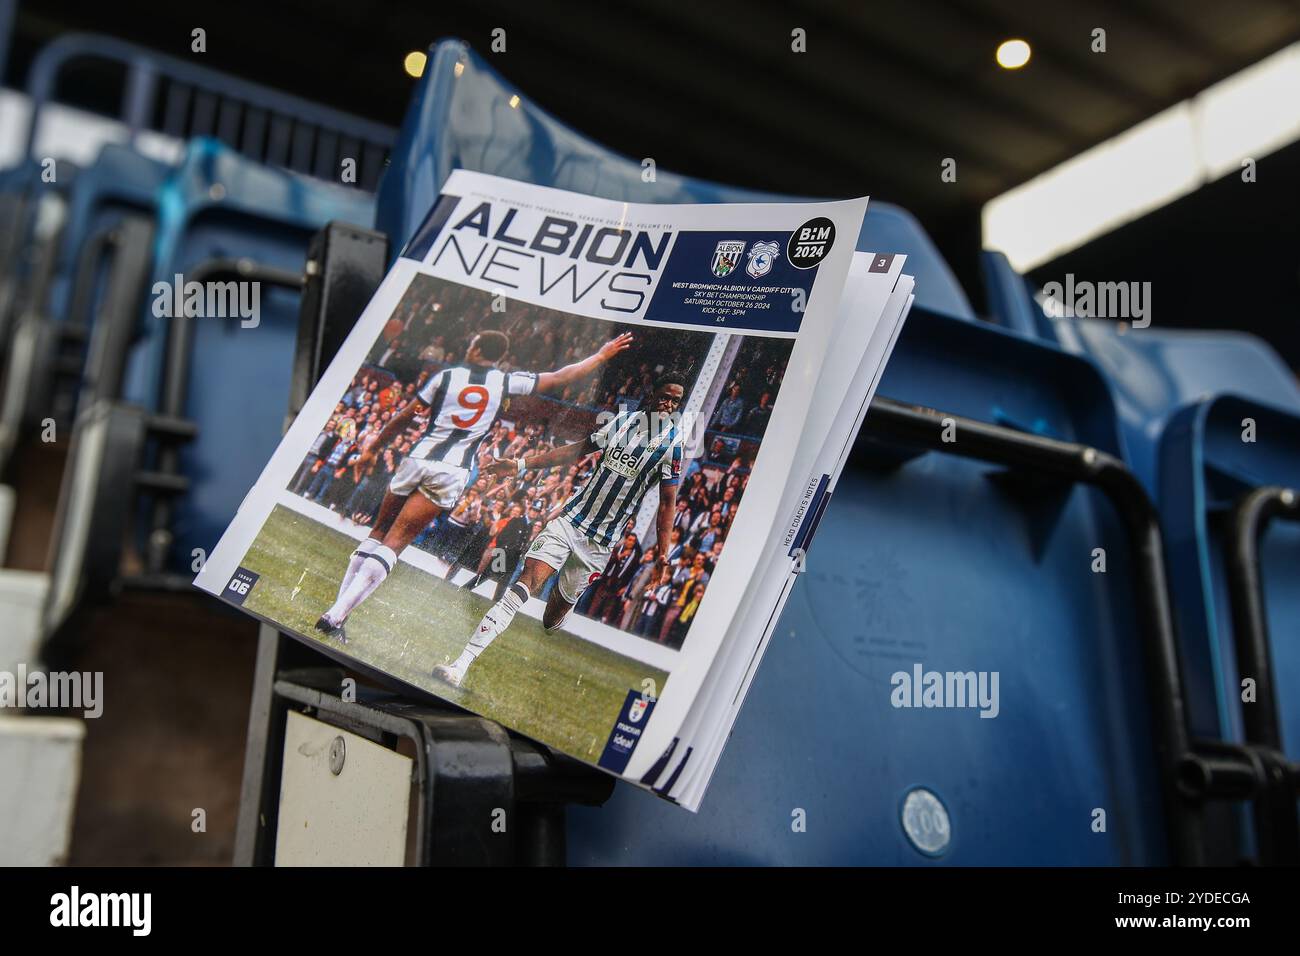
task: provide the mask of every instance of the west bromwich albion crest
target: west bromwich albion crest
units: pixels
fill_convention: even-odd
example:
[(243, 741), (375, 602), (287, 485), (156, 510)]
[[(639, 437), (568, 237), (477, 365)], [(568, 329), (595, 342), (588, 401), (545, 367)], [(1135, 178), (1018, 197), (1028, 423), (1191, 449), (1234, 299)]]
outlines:
[(745, 249), (745, 241), (728, 240), (719, 242), (716, 247), (711, 264), (712, 273), (719, 278), (725, 277), (735, 270)]
[(770, 272), (780, 251), (780, 245), (774, 241), (757, 241), (751, 246), (747, 256), (746, 272), (753, 278), (758, 279)]

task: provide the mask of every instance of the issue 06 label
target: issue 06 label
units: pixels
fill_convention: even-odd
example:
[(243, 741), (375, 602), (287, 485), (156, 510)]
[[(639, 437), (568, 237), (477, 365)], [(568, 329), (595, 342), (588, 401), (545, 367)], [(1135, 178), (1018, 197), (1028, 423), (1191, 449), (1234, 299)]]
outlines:
[(226, 586), (223, 597), (233, 605), (242, 606), (248, 594), (259, 579), (259, 575), (240, 566), (234, 573)]

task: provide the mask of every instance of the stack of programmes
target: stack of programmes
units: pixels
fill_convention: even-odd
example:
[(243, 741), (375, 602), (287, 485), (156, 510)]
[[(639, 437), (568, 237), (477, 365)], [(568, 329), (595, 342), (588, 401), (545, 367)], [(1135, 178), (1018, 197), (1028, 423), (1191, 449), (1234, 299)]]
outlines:
[(438, 696), (693, 810), (697, 810), (914, 297), (903, 254), (855, 251), (868, 201), (751, 205), (636, 205), (457, 170), (373, 297), (195, 581), (199, 587), (379, 680)]

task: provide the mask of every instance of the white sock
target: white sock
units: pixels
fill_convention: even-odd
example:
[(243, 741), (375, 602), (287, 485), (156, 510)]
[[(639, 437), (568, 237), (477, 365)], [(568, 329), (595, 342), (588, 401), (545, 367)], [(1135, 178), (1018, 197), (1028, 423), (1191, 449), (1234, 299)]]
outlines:
[(366, 555), (374, 552), (380, 545), (380, 540), (370, 537), (366, 537), (352, 554), (349, 564), (336, 596), (336, 601), (342, 597), (364, 561)]
[(358, 604), (369, 597), (378, 586), (386, 579), (396, 562), (396, 556), (392, 550), (381, 545), (363, 558), (362, 563), (344, 592), (324, 615), (335, 626), (342, 624)]
[(474, 634), (461, 654), (451, 666), (455, 670), (464, 672), (511, 623), (516, 613), (530, 597), (529, 589), (521, 582), (516, 582), (508, 588), (507, 592), (499, 602), (492, 606), (481, 620)]

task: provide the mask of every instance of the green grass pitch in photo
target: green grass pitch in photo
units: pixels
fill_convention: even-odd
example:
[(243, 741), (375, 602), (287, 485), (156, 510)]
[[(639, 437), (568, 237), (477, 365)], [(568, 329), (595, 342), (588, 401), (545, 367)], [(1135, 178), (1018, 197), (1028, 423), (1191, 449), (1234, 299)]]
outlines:
[(318, 616), (332, 603), (357, 541), (340, 532), (282, 506), (276, 506), (240, 564), (260, 576), (243, 607), (297, 633), (330, 646), (407, 683), (425, 689), (553, 747), (594, 763), (598, 760), (629, 689), (641, 690), (647, 677), (661, 693), (668, 673), (563, 632), (547, 633), (538, 621), (521, 613), (475, 665), (461, 688), (454, 689), (432, 677), (432, 667), (456, 658), (491, 602), (402, 562), (377, 591), (348, 618), (346, 646), (313, 630)]

